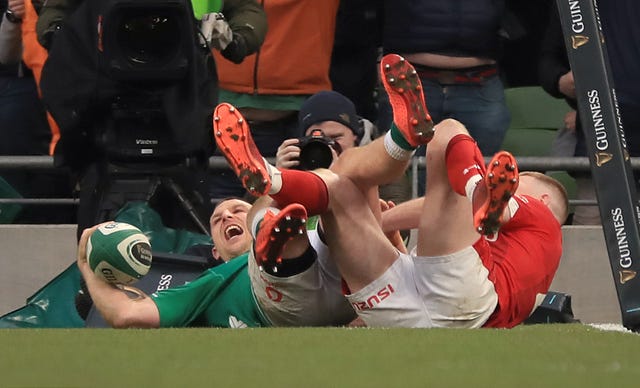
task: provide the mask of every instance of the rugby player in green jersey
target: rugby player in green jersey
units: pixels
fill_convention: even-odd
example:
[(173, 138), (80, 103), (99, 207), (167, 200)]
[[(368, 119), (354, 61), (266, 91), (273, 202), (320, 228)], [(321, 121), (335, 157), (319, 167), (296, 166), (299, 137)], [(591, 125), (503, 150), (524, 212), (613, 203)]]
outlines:
[[(109, 325), (118, 328), (134, 327), (145, 328), (199, 326), (223, 327), (298, 326), (344, 325), (355, 319), (355, 313), (341, 293), (340, 278), (335, 267), (326, 261), (327, 250), (317, 234), (314, 221), (307, 222), (304, 208), (293, 206), (279, 212), (275, 209), (265, 210), (269, 200), (260, 198), (253, 206), (239, 199), (229, 199), (219, 203), (210, 219), (212, 238), (215, 244), (214, 255), (226, 263), (208, 269), (196, 279), (184, 285), (147, 295), (135, 287), (109, 284), (97, 277), (90, 269), (86, 259), (86, 247), (89, 237), (97, 226), (84, 231), (79, 243), (77, 262), (95, 306)], [(282, 258), (298, 258), (298, 260), (283, 260), (281, 265), (268, 268), (260, 268), (250, 252), (254, 240), (247, 226), (248, 214), (257, 241), (263, 248)], [(305, 232), (308, 223), (310, 227), (311, 241)], [(316, 251), (324, 252), (320, 257)]]

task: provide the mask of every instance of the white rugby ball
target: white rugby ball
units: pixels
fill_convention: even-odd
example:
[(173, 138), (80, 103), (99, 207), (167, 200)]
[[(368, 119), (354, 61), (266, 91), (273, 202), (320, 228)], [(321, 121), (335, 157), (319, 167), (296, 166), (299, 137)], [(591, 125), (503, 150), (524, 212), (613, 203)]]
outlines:
[(152, 260), (151, 246), (148, 238), (135, 226), (120, 222), (109, 222), (98, 227), (91, 235), (87, 244), (87, 259), (90, 267), (95, 274), (110, 283), (132, 284), (148, 273)]

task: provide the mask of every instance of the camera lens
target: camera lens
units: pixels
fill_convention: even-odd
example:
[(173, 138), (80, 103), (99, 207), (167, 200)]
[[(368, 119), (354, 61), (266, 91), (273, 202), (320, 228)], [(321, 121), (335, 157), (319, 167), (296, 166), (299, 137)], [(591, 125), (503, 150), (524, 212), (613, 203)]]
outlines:
[(123, 16), (117, 27), (117, 43), (122, 50), (124, 55), (131, 63), (138, 64), (161, 65), (171, 60), (178, 53), (181, 42), (181, 31), (179, 27), (178, 20), (167, 12), (148, 12), (144, 13), (132, 12)]
[(327, 168), (331, 165), (333, 158), (330, 145), (321, 140), (312, 140), (301, 149), (299, 158), (301, 170), (311, 170), (319, 168)]

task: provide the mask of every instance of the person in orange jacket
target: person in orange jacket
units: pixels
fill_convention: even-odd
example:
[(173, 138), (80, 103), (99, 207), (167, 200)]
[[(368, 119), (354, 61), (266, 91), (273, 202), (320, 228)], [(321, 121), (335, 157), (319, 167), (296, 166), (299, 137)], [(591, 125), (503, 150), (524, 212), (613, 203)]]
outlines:
[[(242, 114), (249, 122), (253, 138), (261, 153), (268, 157), (275, 157), (278, 148), (285, 139), (302, 137), (302, 129), (298, 127), (298, 112), (303, 102), (310, 96), (320, 91), (332, 89), (329, 73), (339, 0), (259, 0), (267, 16), (268, 30), (263, 44), (257, 53), (246, 57), (242, 63), (234, 64), (219, 53), (214, 53), (217, 66), (220, 90), (220, 102), (227, 102), (238, 108)], [(229, 196), (242, 196), (246, 193), (231, 170), (214, 173), (209, 189), (209, 196), (215, 200)]]

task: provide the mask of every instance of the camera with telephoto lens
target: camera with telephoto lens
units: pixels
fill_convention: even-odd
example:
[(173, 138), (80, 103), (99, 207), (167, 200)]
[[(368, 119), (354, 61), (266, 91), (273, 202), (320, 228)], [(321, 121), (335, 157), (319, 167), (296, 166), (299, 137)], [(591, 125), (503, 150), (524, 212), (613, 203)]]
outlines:
[(340, 145), (330, 138), (324, 135), (323, 131), (320, 129), (312, 129), (310, 135), (300, 138), (298, 146), (300, 148), (299, 165), (297, 168), (300, 170), (313, 170), (319, 168), (327, 168), (331, 165), (333, 158), (332, 149), (339, 153), (340, 153)]

